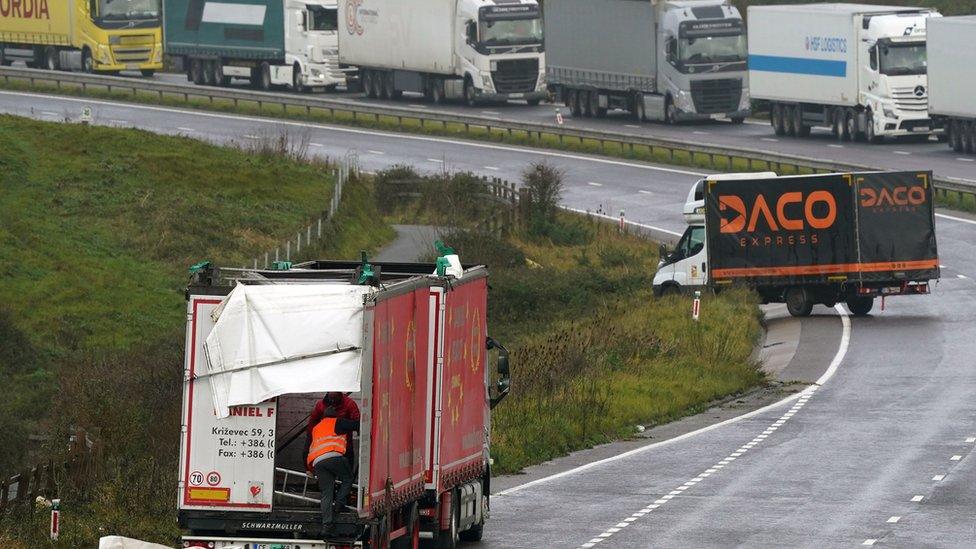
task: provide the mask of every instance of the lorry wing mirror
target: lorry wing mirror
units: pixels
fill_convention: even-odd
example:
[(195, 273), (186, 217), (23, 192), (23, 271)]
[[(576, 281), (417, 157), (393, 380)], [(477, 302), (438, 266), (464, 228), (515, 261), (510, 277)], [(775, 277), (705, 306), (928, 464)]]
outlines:
[(469, 44), (473, 44), (477, 42), (477, 32), (476, 25), (474, 21), (468, 21), (466, 28), (466, 39)]
[(296, 12), (296, 16), (298, 27), (303, 31), (307, 31), (307, 23), (308, 13), (304, 11)]
[(510, 392), (511, 384), (509, 360), (509, 353), (506, 348), (489, 337), (486, 341), (486, 348), (489, 350), (494, 349), (498, 350), (497, 366), (496, 367), (499, 377), (495, 387), (494, 394), (490, 396), (490, 407), (493, 408), (503, 400)]
[(660, 245), (659, 243), (659, 259), (663, 260), (668, 258), (668, 257), (670, 253), (666, 244), (665, 243), (661, 243)]
[(89, 3), (89, 10), (90, 14), (92, 17), (96, 16), (97, 12), (97, 0), (90, 0)]

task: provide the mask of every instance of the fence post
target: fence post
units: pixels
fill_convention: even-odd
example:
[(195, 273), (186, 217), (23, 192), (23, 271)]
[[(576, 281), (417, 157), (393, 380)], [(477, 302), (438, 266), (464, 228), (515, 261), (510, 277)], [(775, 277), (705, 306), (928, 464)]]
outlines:
[(277, 262), (279, 261), (279, 255), (280, 247), (276, 247), (275, 252), (274, 259), (275, 257), (274, 261)]
[(6, 508), (7, 501), (9, 490), (8, 479), (3, 479), (5, 480), (0, 481), (0, 513), (4, 512)]
[(308, 246), (311, 240), (312, 228), (311, 224), (310, 223), (307, 227), (306, 244)]
[(291, 244), (289, 239), (286, 243), (286, 256), (285, 261), (291, 261), (290, 252), (291, 254)]
[(296, 255), (301, 253), (301, 237), (302, 236), (301, 232), (297, 232), (296, 247)]
[(320, 216), (318, 220), (317, 233), (317, 238), (321, 238), (322, 236), (322, 224), (323, 220)]

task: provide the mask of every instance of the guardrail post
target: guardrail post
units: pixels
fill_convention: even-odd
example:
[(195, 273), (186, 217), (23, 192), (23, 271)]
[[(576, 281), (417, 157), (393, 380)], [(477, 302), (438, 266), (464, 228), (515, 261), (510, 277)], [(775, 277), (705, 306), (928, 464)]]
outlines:
[(291, 244), (289, 239), (287, 242), (286, 240), (286, 255), (285, 260), (287, 261), (291, 261), (291, 255), (290, 257), (291, 249)]
[(5, 480), (0, 481), (0, 513), (3, 513), (5, 511), (8, 498), (9, 490), (8, 479), (3, 479)]
[(301, 232), (297, 232), (296, 249), (296, 255), (301, 253)]

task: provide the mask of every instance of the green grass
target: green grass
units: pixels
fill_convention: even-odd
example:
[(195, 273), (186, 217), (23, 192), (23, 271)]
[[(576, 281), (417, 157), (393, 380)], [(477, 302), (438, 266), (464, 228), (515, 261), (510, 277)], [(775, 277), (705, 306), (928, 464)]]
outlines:
[(448, 243), (458, 248), (463, 261), (487, 262), (491, 271), (489, 322), (491, 335), (510, 348), (513, 375), (511, 395), (493, 412), (492, 450), (495, 473), (510, 473), (572, 451), (634, 435), (637, 425), (657, 425), (700, 411), (717, 399), (746, 391), (764, 382), (764, 376), (749, 359), (760, 332), (758, 307), (752, 294), (733, 292), (704, 297), (702, 321), (697, 323), (690, 318), (691, 298), (654, 299), (649, 286), (657, 263), (656, 247), (640, 237), (619, 234), (612, 225), (561, 215), (562, 234), (580, 234), (564, 227), (580, 224), (588, 236), (579, 244), (554, 246), (550, 239), (523, 236), (496, 243), (481, 235), (468, 238), (458, 235)]
[[(141, 91), (135, 93), (90, 86), (86, 89), (67, 83), (60, 87), (42, 82), (31, 84), (27, 81), (12, 78), (0, 83), (0, 89), (29, 91), (194, 109), (324, 124), (335, 124), (398, 132), (476, 140), (605, 156), (708, 170), (741, 172), (774, 170), (783, 175), (814, 173), (813, 169), (760, 161), (751, 162), (746, 158), (704, 154), (678, 150), (672, 153), (664, 148), (606, 142), (602, 143), (598, 140), (562, 138), (556, 134), (514, 131), (455, 123), (422, 122), (417, 119), (356, 114), (351, 112), (323, 108), (283, 107), (253, 102), (218, 99), (212, 100), (190, 97), (186, 99), (181, 95), (163, 95)], [(76, 112), (66, 113), (69, 118), (77, 119), (80, 114), (80, 105)]]
[(943, 192), (936, 190), (935, 194), (937, 206), (944, 208), (971, 213), (976, 213), (976, 195), (969, 193), (960, 193), (949, 191)]
[[(102, 531), (172, 543), (177, 534), (173, 508), (178, 435), (185, 302), (183, 294), (190, 264), (206, 259), (220, 265), (243, 265), (294, 235), (327, 208), (334, 184), (331, 167), (325, 162), (298, 162), (261, 145), (247, 151), (135, 130), (40, 122), (0, 115), (0, 377), (3, 381), (0, 418), (0, 476), (41, 458), (25, 455), (27, 434), (48, 433), (55, 442), (37, 450), (38, 455), (58, 457), (64, 452), (63, 437), (72, 424), (90, 429), (105, 448), (100, 474), (79, 486), (63, 486), (66, 519), (62, 547), (93, 547)], [(360, 249), (375, 249), (393, 237), (393, 229), (381, 221), (369, 181), (347, 183), (338, 216), (323, 227), (323, 239), (303, 248), (303, 257), (355, 259)], [(46, 515), (20, 512), (0, 523), (0, 539), (17, 538), (31, 547), (45, 545)]]

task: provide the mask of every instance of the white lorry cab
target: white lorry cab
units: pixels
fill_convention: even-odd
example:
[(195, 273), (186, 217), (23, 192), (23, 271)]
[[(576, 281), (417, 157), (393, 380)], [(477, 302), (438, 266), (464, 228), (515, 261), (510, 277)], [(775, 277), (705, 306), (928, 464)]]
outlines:
[(828, 127), (841, 140), (881, 141), (884, 137), (919, 136), (924, 140), (937, 129), (928, 113), (926, 38), (927, 20), (941, 15), (936, 10), (927, 8), (828, 3), (781, 6), (752, 6), (748, 8), (750, 82), (753, 98), (769, 102), (771, 123), (777, 135), (807, 136), (813, 126)]

